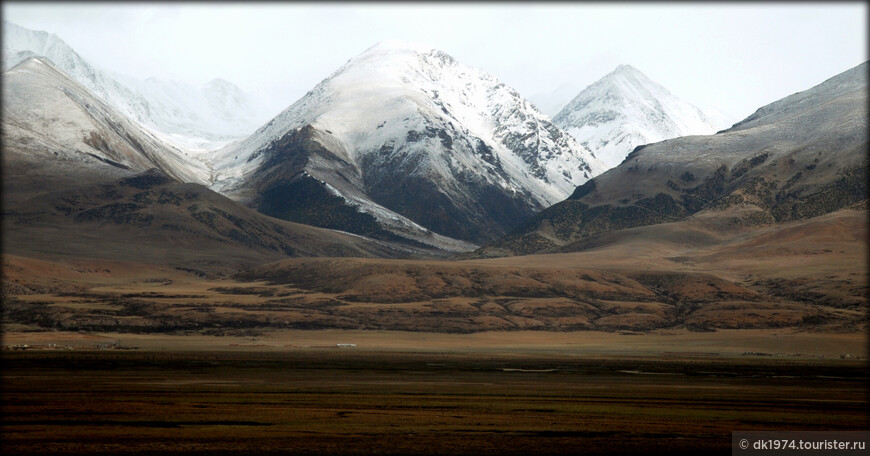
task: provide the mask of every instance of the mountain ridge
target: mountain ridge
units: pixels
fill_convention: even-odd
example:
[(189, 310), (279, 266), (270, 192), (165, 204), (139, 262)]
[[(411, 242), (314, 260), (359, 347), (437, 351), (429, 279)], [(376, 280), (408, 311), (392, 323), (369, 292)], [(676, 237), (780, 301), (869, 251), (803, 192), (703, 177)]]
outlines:
[(220, 195), (199, 184), (179, 182), (156, 168), (122, 178), (72, 189), (56, 190), (4, 207), (4, 253), (49, 258), (95, 258), (158, 264), (209, 273), (225, 273), (288, 257), (309, 256), (406, 258), (414, 256), (426, 257), (438, 252), (403, 247), (350, 234), (303, 225), (271, 218)]
[(220, 91), (211, 90), (208, 82), (200, 88), (175, 81), (165, 81), (154, 78), (143, 80), (103, 70), (91, 64), (60, 38), (56, 35), (41, 31), (34, 31), (4, 20), (3, 27), (3, 66), (4, 72), (30, 56), (42, 56), (47, 58), (71, 78), (90, 90), (95, 96), (177, 147), (194, 149), (209, 148), (246, 135), (255, 130), (261, 117), (254, 110), (254, 103), (233, 84), (231, 97), (221, 99)]
[(638, 147), (618, 166), (577, 188), (570, 198), (543, 211), (508, 236), (477, 251), (475, 255), (498, 256), (509, 254), (526, 254), (556, 249), (574, 242), (611, 231), (680, 220), (702, 212), (725, 212), (749, 207), (754, 213), (739, 223), (770, 224), (813, 217), (865, 201), (867, 197), (867, 61), (808, 90), (768, 105), (759, 110), (764, 116), (752, 116), (740, 126), (714, 135), (683, 137)]
[[(4, 73), (3, 96), (3, 134), (4, 190), (9, 191), (6, 197), (13, 197), (15, 193), (47, 191), (46, 185), (74, 186), (104, 179), (120, 177), (155, 167), (180, 180), (196, 182), (202, 171), (197, 169), (198, 163), (192, 160), (93, 95), (88, 89), (71, 79), (45, 57), (31, 57)], [(35, 177), (44, 185), (35, 186), (27, 180)]]

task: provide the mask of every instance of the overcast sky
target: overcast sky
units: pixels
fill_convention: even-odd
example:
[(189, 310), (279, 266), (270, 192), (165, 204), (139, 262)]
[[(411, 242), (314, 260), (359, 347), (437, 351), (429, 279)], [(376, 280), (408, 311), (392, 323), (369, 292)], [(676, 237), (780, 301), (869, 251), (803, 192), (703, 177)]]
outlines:
[(448, 53), (464, 64), (484, 69), (527, 97), (552, 91), (567, 83), (583, 88), (623, 63), (632, 65), (679, 96), (699, 105), (715, 107), (738, 119), (753, 113), (758, 107), (814, 85), (867, 60), (867, 7), (864, 2), (776, 3), (550, 3), (259, 3), (34, 3), (3, 2), (4, 19), (32, 29), (55, 33), (91, 62), (105, 69), (138, 77), (170, 78), (200, 85), (218, 76), (231, 81), (248, 91), (268, 90), (287, 107), (352, 57), (381, 40), (394, 39), (425, 43)]

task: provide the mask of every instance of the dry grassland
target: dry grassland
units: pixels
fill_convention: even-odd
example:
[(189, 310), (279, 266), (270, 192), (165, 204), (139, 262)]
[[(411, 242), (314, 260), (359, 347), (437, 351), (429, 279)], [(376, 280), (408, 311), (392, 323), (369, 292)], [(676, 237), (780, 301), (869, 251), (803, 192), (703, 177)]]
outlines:
[(248, 350), (243, 353), (207, 352), (7, 352), (4, 373), (4, 449), (12, 454), (132, 454), (350, 454), (494, 455), (547, 454), (694, 454), (729, 451), (732, 430), (858, 430), (867, 428), (866, 364), (854, 361), (732, 360), (591, 359), (557, 355), (478, 353), (427, 353), (309, 349), (268, 353)]

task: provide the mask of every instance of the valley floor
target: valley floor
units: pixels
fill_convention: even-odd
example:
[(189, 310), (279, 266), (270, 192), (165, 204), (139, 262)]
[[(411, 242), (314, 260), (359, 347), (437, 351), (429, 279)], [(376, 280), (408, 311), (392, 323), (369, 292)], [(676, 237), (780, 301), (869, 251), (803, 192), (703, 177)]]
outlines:
[(728, 453), (733, 431), (762, 430), (858, 431), (867, 429), (867, 381), (870, 376), (865, 361), (820, 359), (734, 358), (676, 355), (667, 358), (607, 357), (579, 357), (571, 352), (536, 354), (522, 350), (510, 353), (483, 349), (441, 352), (443, 345), (426, 352), (364, 349), (363, 334), (344, 334), (340, 340), (361, 342), (360, 348), (287, 348), (277, 351), (162, 351), (140, 339), (141, 350), (101, 351), (4, 351), (3, 448), (8, 454), (123, 455), (325, 454), (496, 455), (575, 454), (677, 454)]
[(170, 454), (344, 454), (477, 454), (697, 454), (730, 451), (732, 432), (748, 430), (867, 430), (867, 210), (847, 210), (787, 225), (731, 228), (722, 216), (622, 231), (589, 241), (581, 252), (458, 261), (355, 258), (294, 258), (249, 268), (228, 276), (209, 275), (182, 265), (137, 262), (135, 250), (126, 258), (109, 260), (14, 249), (3, 254), (3, 454), (129, 455)]
[(130, 350), (159, 353), (220, 351), (224, 352), (285, 354), (315, 350), (327, 354), (331, 351), (340, 350), (365, 354), (378, 352), (476, 354), (498, 356), (557, 356), (580, 359), (619, 358), (672, 360), (723, 360), (727, 362), (753, 360), (790, 360), (796, 362), (812, 362), (828, 360), (866, 360), (868, 356), (868, 336), (865, 332), (838, 333), (801, 331), (790, 328), (776, 329), (728, 329), (705, 332), (697, 332), (685, 330), (658, 330), (642, 333), (627, 331), (612, 332), (590, 331), (557, 332), (545, 331), (492, 331), (467, 334), (365, 330), (274, 330), (253, 335), (141, 334), (110, 332), (37, 331), (6, 330), (1, 337), (6, 352), (17, 349), (32, 352), (69, 353), (101, 349), (117, 353)]

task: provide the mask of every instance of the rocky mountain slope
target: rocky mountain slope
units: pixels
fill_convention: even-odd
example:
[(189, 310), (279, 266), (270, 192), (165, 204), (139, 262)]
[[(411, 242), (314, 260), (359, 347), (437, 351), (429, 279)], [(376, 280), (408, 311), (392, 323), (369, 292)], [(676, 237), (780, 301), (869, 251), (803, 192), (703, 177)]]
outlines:
[(3, 21), (3, 71), (7, 70), (30, 57), (39, 56), (47, 58), (71, 78), (92, 92), (95, 96), (125, 115), (180, 147), (189, 148), (211, 148), (250, 134), (266, 119), (255, 108), (256, 102), (229, 81), (216, 79), (198, 88), (185, 83), (150, 78), (143, 81), (127, 76), (112, 73), (96, 67), (83, 58), (57, 35), (36, 31)]
[(253, 135), (220, 151), (210, 164), (217, 172), (214, 189), (248, 202), (268, 214), (301, 222), (360, 232), (360, 221), (324, 220), (320, 209), (304, 215), (301, 208), (344, 206), (350, 218), (365, 218), (365, 235), (379, 230), (425, 243), (444, 245), (445, 239), (435, 239), (433, 233), (474, 243), (491, 240), (513, 228), (518, 222), (568, 195), (576, 186), (605, 170), (597, 159), (514, 91), (487, 73), (464, 66), (439, 50), (407, 43), (387, 42), (376, 45), (353, 59)]
[(683, 136), (712, 134), (731, 125), (721, 114), (704, 112), (699, 108), (679, 98), (632, 66), (622, 64), (613, 71), (580, 92), (553, 117), (553, 122), (591, 150), (609, 168), (617, 166), (635, 147)]
[(89, 90), (70, 79), (50, 61), (41, 57), (31, 57), (3, 74), (3, 152), (4, 198), (11, 199), (57, 189), (72, 187), (133, 174), (155, 167), (180, 181), (197, 182), (204, 171), (199, 163), (187, 157), (91, 94)]
[(150, 263), (209, 273), (228, 272), (283, 258), (300, 256), (359, 257), (373, 256), (391, 258), (429, 253), (403, 248), (353, 235), (273, 219), (241, 205), (198, 184), (181, 183), (155, 169), (129, 177), (70, 190), (53, 191), (4, 208), (3, 253), (41, 258), (96, 259)]
[(511, 234), (477, 252), (481, 255), (507, 255), (545, 251), (605, 232), (684, 219), (702, 211), (741, 210), (745, 215), (737, 224), (768, 224), (810, 218), (865, 202), (867, 198), (867, 62), (809, 89), (766, 106), (733, 128), (715, 135), (684, 137), (636, 148), (621, 165), (577, 188), (570, 198), (542, 212)]
[(444, 255), (434, 250), (395, 245), (358, 236), (274, 219), (201, 186), (202, 166), (91, 94), (89, 90), (73, 81), (45, 57), (31, 57), (4, 73), (3, 96), (3, 253), (42, 258), (93, 259), (150, 263), (208, 272), (226, 272), (291, 256), (359, 256), (398, 257)]

